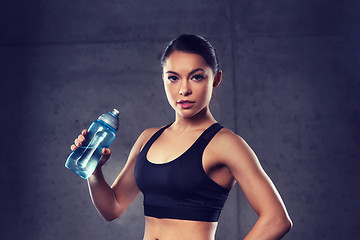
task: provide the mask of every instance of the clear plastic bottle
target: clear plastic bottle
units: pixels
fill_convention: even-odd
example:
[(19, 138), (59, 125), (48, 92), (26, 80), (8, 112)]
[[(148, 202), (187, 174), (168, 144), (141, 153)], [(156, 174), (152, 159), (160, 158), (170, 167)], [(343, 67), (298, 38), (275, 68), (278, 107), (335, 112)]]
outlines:
[(86, 180), (95, 170), (100, 158), (102, 155), (102, 148), (108, 148), (115, 138), (119, 123), (119, 112), (116, 108), (111, 112), (102, 114), (98, 119), (91, 124), (85, 137), (85, 141), (83, 142), (81, 147), (78, 148), (70, 154), (65, 164), (66, 167), (74, 172)]

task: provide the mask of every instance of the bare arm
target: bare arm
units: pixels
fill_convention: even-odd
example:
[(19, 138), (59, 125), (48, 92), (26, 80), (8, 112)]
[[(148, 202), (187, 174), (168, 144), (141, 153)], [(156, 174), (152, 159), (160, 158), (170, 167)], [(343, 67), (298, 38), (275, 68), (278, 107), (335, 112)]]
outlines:
[(245, 240), (272, 240), (279, 239), (287, 233), (292, 228), (292, 222), (288, 214), (284, 204), (276, 188), (261, 166), (255, 154), (245, 141), (242, 138), (229, 131), (223, 135), (227, 138), (226, 145), (220, 146), (223, 150), (225, 164), (228, 166), (231, 172), (241, 188), (250, 204), (259, 217), (252, 229), (245, 238)]
[(90, 194), (92, 201), (94, 205), (98, 211), (103, 217), (106, 221), (111, 221), (115, 219), (121, 215), (121, 207), (112, 188), (109, 186), (105, 180), (100, 167), (95, 170), (95, 171), (87, 180)]
[(88, 185), (90, 194), (94, 205), (97, 209), (100, 214), (108, 221), (114, 220), (115, 219), (122, 215), (122, 214), (128, 207), (137, 196), (140, 192), (135, 182), (134, 175), (134, 168), (136, 159), (140, 151), (141, 145), (138, 138), (138, 141), (134, 145), (129, 155), (128, 160), (125, 166), (116, 179), (112, 186), (108, 185), (105, 180), (100, 167), (98, 167), (92, 175), (88, 179)]
[[(94, 205), (100, 214), (108, 221), (112, 221), (122, 215), (122, 214), (134, 200), (136, 198), (140, 191), (137, 186), (134, 177), (134, 168), (137, 157), (147, 136), (149, 131), (144, 131), (133, 146), (131, 150), (126, 164), (112, 185), (110, 187), (106, 182), (102, 173), (101, 167), (108, 159), (111, 153), (110, 149), (103, 149), (103, 155), (99, 165), (91, 176), (87, 180), (88, 185), (91, 198)], [(80, 134), (78, 138), (75, 142), (76, 146), (74, 144), (71, 148), (73, 150), (80, 146), (84, 139)], [(82, 136), (86, 134), (83, 130)]]

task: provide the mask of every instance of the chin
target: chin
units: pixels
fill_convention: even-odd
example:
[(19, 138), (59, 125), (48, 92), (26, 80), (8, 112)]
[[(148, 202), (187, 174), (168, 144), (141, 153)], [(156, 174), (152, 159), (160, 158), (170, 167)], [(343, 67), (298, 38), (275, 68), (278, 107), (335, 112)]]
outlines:
[(177, 114), (182, 117), (185, 118), (191, 118), (197, 115), (200, 111), (196, 111), (191, 109), (180, 109), (182, 110), (177, 110)]

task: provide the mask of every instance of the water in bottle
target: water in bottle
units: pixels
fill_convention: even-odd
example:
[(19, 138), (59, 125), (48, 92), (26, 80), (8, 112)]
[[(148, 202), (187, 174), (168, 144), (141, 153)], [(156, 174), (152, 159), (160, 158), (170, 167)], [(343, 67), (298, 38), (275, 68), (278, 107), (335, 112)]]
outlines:
[(100, 158), (102, 155), (102, 148), (108, 148), (115, 138), (119, 123), (118, 118), (119, 114), (118, 110), (115, 109), (111, 112), (103, 114), (95, 121), (91, 124), (85, 137), (85, 141), (83, 142), (82, 146), (78, 148), (70, 154), (65, 164), (66, 167), (74, 172), (86, 180), (95, 170)]

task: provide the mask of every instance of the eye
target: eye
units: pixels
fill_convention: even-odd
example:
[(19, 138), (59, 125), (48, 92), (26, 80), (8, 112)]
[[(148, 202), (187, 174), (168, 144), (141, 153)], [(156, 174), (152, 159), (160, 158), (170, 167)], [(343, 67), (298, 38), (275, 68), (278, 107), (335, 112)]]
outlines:
[(196, 81), (201, 81), (204, 77), (204, 76), (200, 74), (195, 74), (197, 75), (192, 76), (192, 79)]
[(171, 82), (175, 82), (179, 79), (178, 78), (177, 76), (168, 76), (168, 80), (170, 80)]

